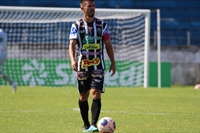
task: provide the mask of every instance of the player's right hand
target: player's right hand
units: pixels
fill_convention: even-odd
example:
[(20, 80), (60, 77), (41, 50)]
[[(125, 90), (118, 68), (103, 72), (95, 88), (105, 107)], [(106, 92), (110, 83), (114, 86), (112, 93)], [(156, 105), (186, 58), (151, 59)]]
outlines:
[(77, 62), (74, 60), (71, 61), (71, 66), (74, 71), (77, 71)]

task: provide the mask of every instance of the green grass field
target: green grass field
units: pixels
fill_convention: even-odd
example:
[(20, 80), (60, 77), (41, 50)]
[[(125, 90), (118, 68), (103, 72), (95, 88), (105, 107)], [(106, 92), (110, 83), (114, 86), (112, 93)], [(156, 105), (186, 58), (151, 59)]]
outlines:
[[(163, 89), (151, 88), (146, 89), (142, 88), (118, 88), (106, 88), (106, 93), (102, 95), (102, 111), (100, 117), (109, 116), (113, 118), (116, 122), (117, 129), (116, 129), (115, 133), (200, 133), (200, 90), (196, 90), (192, 87), (180, 87), (162, 88)], [(83, 124), (78, 110), (78, 95), (76, 87), (56, 87), (18, 87), (17, 94), (12, 94), (12, 88), (9, 86), (0, 86), (0, 132), (3, 133), (81, 133)], [(91, 96), (89, 102), (91, 105)]]

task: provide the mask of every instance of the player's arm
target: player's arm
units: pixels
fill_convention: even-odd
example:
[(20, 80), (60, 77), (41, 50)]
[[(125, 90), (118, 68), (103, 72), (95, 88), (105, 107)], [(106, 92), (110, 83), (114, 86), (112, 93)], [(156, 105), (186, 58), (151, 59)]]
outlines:
[(77, 63), (75, 57), (76, 59), (75, 54), (75, 47), (77, 43), (77, 35), (78, 37), (77, 32), (77, 28), (76, 24), (72, 24), (70, 32), (69, 40), (70, 38), (69, 50), (69, 54), (71, 62), (72, 69), (75, 71), (77, 71)]
[(110, 67), (109, 72), (112, 71), (112, 74), (110, 75), (114, 75), (116, 71), (115, 61), (113, 49), (110, 41), (110, 37), (109, 34), (105, 34), (104, 33), (103, 38), (105, 45), (106, 50), (111, 62), (111, 63)]
[(77, 63), (75, 57), (75, 50), (76, 40), (72, 40), (74, 39), (70, 40), (69, 49), (69, 54), (71, 62), (72, 69), (75, 71), (77, 71)]

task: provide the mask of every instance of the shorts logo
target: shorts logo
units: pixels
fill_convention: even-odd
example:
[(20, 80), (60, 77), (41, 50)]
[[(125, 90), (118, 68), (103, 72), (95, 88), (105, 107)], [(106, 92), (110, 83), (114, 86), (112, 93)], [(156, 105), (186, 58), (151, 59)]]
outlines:
[(95, 59), (91, 60), (86, 59), (82, 60), (82, 64), (81, 68), (84, 69), (89, 66), (98, 65), (100, 64), (100, 59), (98, 58), (93, 58)]
[(82, 48), (82, 50), (96, 50), (100, 49), (100, 44), (84, 44)]

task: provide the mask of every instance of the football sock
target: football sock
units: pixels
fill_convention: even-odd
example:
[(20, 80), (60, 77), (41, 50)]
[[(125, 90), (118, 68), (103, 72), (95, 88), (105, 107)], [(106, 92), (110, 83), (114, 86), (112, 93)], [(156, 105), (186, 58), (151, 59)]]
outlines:
[(92, 125), (96, 126), (96, 124), (98, 120), (100, 114), (101, 106), (101, 99), (93, 99), (92, 104), (91, 110), (92, 116)]
[(89, 128), (90, 124), (88, 119), (88, 115), (89, 107), (87, 99), (86, 101), (81, 101), (79, 98), (79, 106), (82, 119), (84, 123), (85, 128)]

